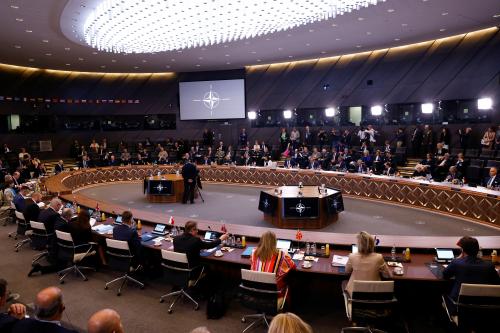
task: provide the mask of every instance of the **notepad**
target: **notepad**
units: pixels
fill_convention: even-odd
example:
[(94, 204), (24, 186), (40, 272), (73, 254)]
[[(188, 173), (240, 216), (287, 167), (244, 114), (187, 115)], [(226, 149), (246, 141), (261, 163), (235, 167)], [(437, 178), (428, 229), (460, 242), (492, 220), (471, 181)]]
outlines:
[(101, 225), (103, 224), (92, 227), (92, 229), (100, 234), (106, 234), (112, 232), (113, 228), (113, 226), (111, 225)]
[(332, 266), (337, 267), (347, 266), (346, 265), (348, 260), (348, 256), (344, 256), (334, 255), (332, 259)]

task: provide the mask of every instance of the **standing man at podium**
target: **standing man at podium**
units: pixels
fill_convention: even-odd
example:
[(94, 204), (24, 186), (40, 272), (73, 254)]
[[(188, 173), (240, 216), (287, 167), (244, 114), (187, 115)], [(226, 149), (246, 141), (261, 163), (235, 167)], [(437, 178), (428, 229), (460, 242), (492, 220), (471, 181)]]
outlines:
[(198, 172), (196, 165), (190, 162), (189, 154), (187, 152), (185, 155), (185, 163), (182, 168), (181, 172), (184, 179), (184, 185), (183, 204), (186, 204), (189, 197), (189, 199), (191, 204), (194, 203), (194, 193), (196, 184), (196, 180)]

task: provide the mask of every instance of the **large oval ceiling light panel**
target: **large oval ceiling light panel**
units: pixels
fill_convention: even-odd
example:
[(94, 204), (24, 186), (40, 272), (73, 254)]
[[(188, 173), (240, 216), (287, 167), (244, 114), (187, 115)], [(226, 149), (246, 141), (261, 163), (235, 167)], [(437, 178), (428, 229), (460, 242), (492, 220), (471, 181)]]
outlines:
[(186, 0), (102, 0), (84, 21), (84, 39), (87, 44), (102, 51), (121, 53), (150, 53), (206, 46), (241, 40), (298, 27), (310, 23), (329, 19), (385, 0)]

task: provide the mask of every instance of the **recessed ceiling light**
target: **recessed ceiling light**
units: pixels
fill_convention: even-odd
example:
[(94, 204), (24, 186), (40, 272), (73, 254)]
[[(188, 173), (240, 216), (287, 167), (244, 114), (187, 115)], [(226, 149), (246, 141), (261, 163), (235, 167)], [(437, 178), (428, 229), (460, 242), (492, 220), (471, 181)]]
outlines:
[(45, 53), (46, 56), (51, 56), (53, 54), (49, 53)]
[(228, 48), (228, 45), (223, 45), (224, 48)]
[(16, 18), (15, 20), (19, 22), (23, 22), (25, 20), (22, 18)]
[(28, 29), (24, 31), (27, 33), (32, 33), (33, 31)]
[(280, 47), (279, 46), (278, 50), (281, 51), (284, 49)]
[(258, 52), (254, 51), (251, 51), (252, 54), (256, 54)]
[(84, 58), (79, 57), (78, 60), (80, 61), (84, 61)]
[(230, 62), (226, 62), (227, 66), (228, 65), (232, 64)]
[(249, 45), (250, 43), (250, 41), (245, 41), (244, 44)]
[(46, 39), (43, 39), (42, 42), (47, 43), (50, 41)]
[(337, 27), (337, 24), (334, 23), (330, 25), (333, 27)]
[(292, 37), (292, 34), (287, 34), (287, 37)]
[(314, 29), (309, 29), (309, 33), (310, 31), (311, 33), (315, 31)]
[(260, 62), (261, 62), (261, 59), (258, 59), (255, 61)]
[(69, 63), (64, 64), (67, 66), (68, 66), (72, 65)]
[(341, 40), (341, 38), (337, 38), (334, 40), (339, 41)]
[(182, 53), (182, 50), (177, 50), (177, 53)]
[(361, 45), (356, 45), (356, 48), (361, 48), (363, 46)]
[(448, 12), (444, 12), (440, 14), (443, 16), (445, 16), (449, 14)]
[(175, 59), (171, 59), (172, 63), (173, 62), (177, 61)]
[(147, 63), (147, 60), (145, 59), (142, 60), (143, 63)]
[(201, 65), (200, 64), (196, 64), (196, 67), (200, 67)]
[(370, 31), (366, 32), (367, 35), (372, 35), (372, 32), (368, 32)]
[(400, 41), (400, 38), (395, 38), (394, 41)]
[(272, 39), (270, 38), (266, 38), (266, 41), (270, 41)]
[(321, 51), (321, 54), (326, 54), (326, 51)]
[(308, 46), (312, 45), (309, 43), (304, 44), (307, 46)]
[(395, 9), (389, 8), (391, 9), (387, 9), (387, 12), (391, 13), (395, 12)]
[(293, 58), (293, 56), (291, 55), (289, 55), (288, 58)]
[(134, 66), (134, 69), (139, 69), (139, 66)]
[(203, 57), (198, 57), (199, 60), (203, 60)]
[(492, 16), (494, 17), (492, 18), (500, 18), (500, 14), (496, 14)]
[(112, 63), (116, 63), (116, 59), (112, 59), (111, 61)]
[(447, 29), (443, 28), (438, 31), (442, 32), (447, 31), (445, 30)]
[(362, 21), (365, 19), (362, 17), (358, 17), (357, 19), (358, 21)]
[(9, 6), (13, 9), (19, 9), (19, 6), (13, 5)]
[(407, 23), (403, 23), (402, 22), (401, 26), (405, 27), (409, 25)]
[(70, 49), (71, 48), (67, 47), (63, 49), (66, 51), (70, 51)]
[(100, 68), (106, 68), (106, 66), (105, 65), (101, 65)]
[(28, 60), (29, 62), (33, 62), (36, 60), (33, 58), (29, 58)]
[(14, 45), (14, 48), (19, 49), (22, 47), (19, 45)]
[(229, 54), (225, 54), (225, 57), (229, 57), (230, 55)]
[(168, 69), (169, 68), (171, 68), (171, 66), (169, 65), (164, 66)]

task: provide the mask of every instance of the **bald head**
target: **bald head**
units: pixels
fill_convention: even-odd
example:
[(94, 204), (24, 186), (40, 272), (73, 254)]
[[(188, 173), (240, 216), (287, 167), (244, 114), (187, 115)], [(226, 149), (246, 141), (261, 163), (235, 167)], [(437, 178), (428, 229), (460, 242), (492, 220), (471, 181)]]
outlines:
[(119, 315), (115, 310), (109, 309), (104, 309), (97, 312), (90, 317), (88, 321), (88, 333), (124, 333), (123, 327), (121, 323), (121, 319)]
[(59, 211), (62, 206), (62, 203), (60, 199), (58, 198), (53, 198), (50, 203), (50, 207), (54, 209), (55, 211)]
[(35, 301), (36, 315), (38, 319), (49, 321), (58, 321), (61, 319), (64, 308), (62, 297), (62, 292), (59, 288), (53, 287), (49, 287), (42, 290), (38, 293)]

